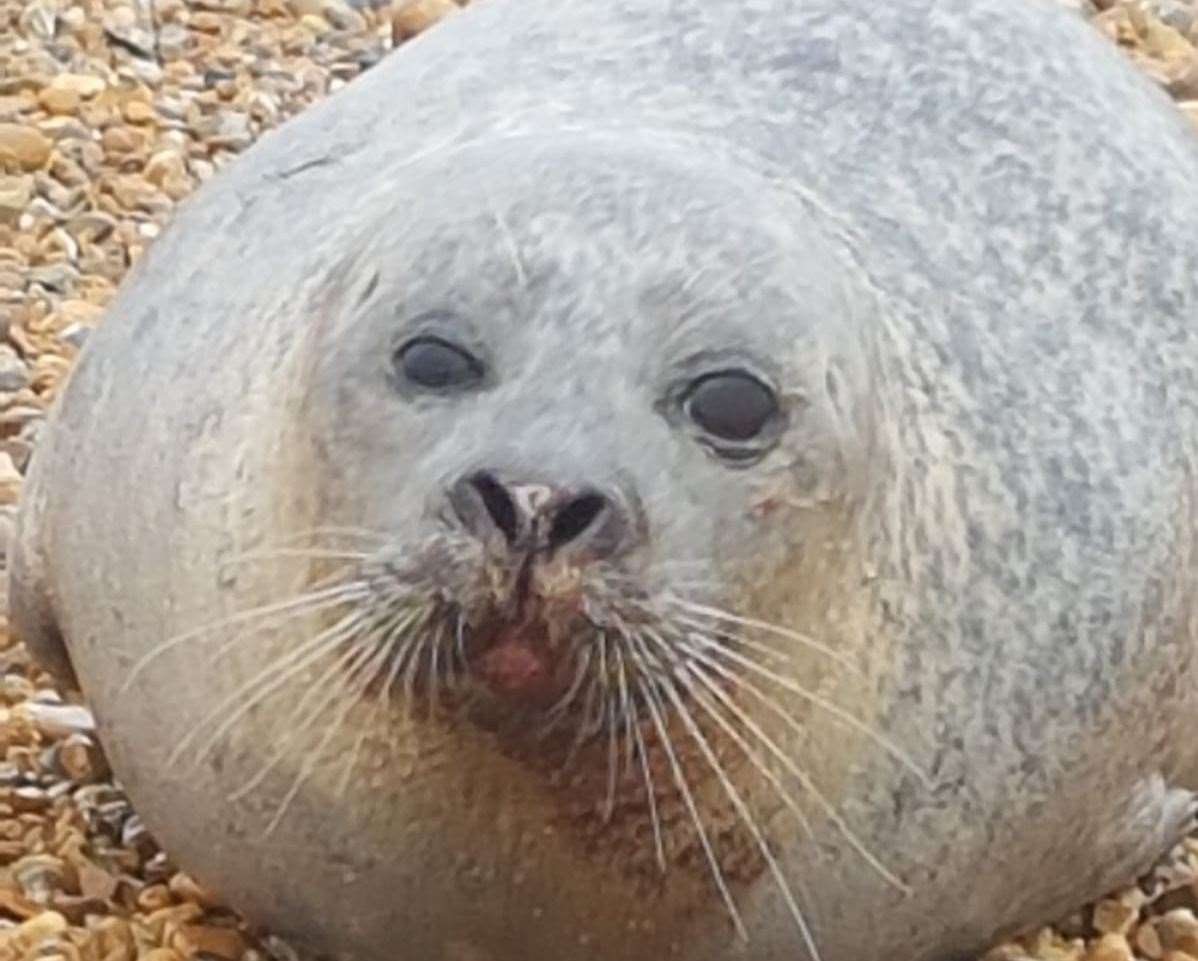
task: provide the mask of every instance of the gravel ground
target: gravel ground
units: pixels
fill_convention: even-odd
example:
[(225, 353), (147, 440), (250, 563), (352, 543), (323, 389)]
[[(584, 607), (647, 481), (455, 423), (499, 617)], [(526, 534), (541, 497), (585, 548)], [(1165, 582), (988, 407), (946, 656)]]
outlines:
[[(356, 9), (342, 0), (132, 0), (0, 0), (0, 557), (9, 539), (21, 478), (56, 388), (129, 267), (158, 233), (175, 204), (269, 128), (369, 67), (394, 46), (457, 10), (453, 0), (416, 0), (399, 9)], [(0, 961), (145, 961), (293, 959), (294, 951), (268, 934), (251, 930), (161, 854), (111, 776), (86, 709), (35, 668), (0, 620)], [(1151, 876), (1070, 918), (989, 952), (984, 961), (1198, 961), (1198, 836), (1178, 846)], [(1083, 14), (1170, 94), (1198, 125), (1198, 0), (1060, 0)]]

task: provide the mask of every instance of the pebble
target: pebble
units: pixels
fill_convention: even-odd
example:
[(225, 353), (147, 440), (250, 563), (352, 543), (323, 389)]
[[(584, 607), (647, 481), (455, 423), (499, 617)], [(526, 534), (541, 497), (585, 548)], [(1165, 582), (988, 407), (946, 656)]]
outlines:
[(31, 378), (28, 367), (12, 347), (6, 344), (0, 344), (0, 392), (11, 393), (21, 390), (28, 386)]
[(34, 193), (34, 181), (32, 176), (26, 175), (19, 175), (7, 176), (0, 175), (0, 222), (7, 220), (11, 221), (24, 212), (33, 199)]
[(53, 146), (52, 142), (36, 128), (25, 124), (11, 123), (0, 123), (0, 165), (7, 163), (14, 164), (22, 170), (29, 171), (37, 170), (45, 165), (50, 157)]

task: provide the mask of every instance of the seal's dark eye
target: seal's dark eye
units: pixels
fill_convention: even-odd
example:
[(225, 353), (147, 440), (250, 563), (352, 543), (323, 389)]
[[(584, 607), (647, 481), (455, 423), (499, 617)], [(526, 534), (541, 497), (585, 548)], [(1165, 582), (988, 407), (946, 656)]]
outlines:
[(765, 385), (749, 374), (737, 371), (728, 371), (704, 376), (692, 385), (685, 402), (687, 413), (697, 425), (710, 434), (729, 441), (749, 441), (759, 434), (779, 409), (774, 393)]
[(401, 348), (396, 357), (398, 368), (407, 379), (420, 386), (433, 389), (471, 386), (483, 377), (483, 367), (477, 359), (462, 349), (436, 338), (425, 337), (414, 340)]

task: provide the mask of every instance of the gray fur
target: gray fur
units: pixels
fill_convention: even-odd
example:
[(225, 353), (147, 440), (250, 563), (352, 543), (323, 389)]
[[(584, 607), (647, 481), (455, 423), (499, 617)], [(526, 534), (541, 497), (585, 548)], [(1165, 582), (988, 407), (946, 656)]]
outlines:
[[(233, 683), (200, 647), (165, 660), (132, 694), (121, 690), (128, 668), (156, 643), (255, 593), (213, 573), (230, 554), (316, 519), (407, 534), (420, 526), (445, 482), (478, 464), (534, 465), (556, 477), (625, 485), (644, 503), (651, 537), (642, 576), (664, 579), (662, 561), (698, 558), (734, 602), (764, 575), (786, 586), (758, 613), (844, 650), (870, 682), (849, 701), (931, 775), (926, 788), (872, 743), (845, 748), (844, 732), (813, 717), (802, 757), (828, 784), (853, 832), (913, 890), (899, 896), (818, 816), (813, 839), (770, 825), (826, 961), (942, 961), (979, 950), (1000, 933), (1062, 914), (1142, 872), (1186, 826), (1198, 777), (1195, 486), (1198, 141), (1168, 102), (1079, 21), (1049, 3), (1014, 0), (572, 0), (487, 0), (443, 24), (261, 142), (189, 203), (139, 265), (81, 358), (33, 464), (13, 567), (14, 622), (34, 651), (65, 671), (59, 632), (133, 798), (169, 849), (257, 917), (357, 961), (381, 960), (406, 941), (415, 960), (478, 957), (491, 961), (796, 958), (800, 943), (767, 876), (737, 891), (752, 942), (736, 943), (713, 894), (694, 915), (635, 892), (647, 929), (619, 924), (619, 884), (548, 840), (529, 855), (540, 797), (506, 768), (476, 774), (481, 747), (354, 787), (351, 804), (306, 791), (269, 839), (263, 806), (222, 802), (257, 757), (232, 751), (201, 781), (164, 772), (170, 748)], [(784, 392), (788, 430), (767, 457), (744, 469), (719, 464), (656, 404), (703, 351), (744, 360)], [(413, 317), (452, 306), (497, 373), (488, 391), (460, 404), (404, 399), (389, 389), (382, 361)], [(822, 691), (845, 696), (847, 681), (814, 673)]]

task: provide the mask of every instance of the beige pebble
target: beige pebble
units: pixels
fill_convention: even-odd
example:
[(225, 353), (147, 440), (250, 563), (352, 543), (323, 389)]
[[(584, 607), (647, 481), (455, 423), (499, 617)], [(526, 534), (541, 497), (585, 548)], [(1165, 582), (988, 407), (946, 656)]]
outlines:
[(11, 456), (4, 452), (0, 451), (0, 504), (15, 504), (18, 500), (21, 487), (22, 479), (13, 462)]
[(151, 124), (157, 122), (158, 116), (152, 105), (142, 100), (130, 100), (124, 106), (123, 111), (125, 118), (129, 123), (141, 125)]
[(451, 0), (397, 0), (390, 13), (392, 25), (393, 42), (398, 43), (417, 35), (459, 9)]
[(53, 147), (53, 142), (34, 127), (24, 124), (0, 123), (0, 164), (7, 162), (27, 171), (37, 170), (44, 166), (50, 158)]
[(1155, 925), (1163, 947), (1168, 951), (1180, 951), (1192, 955), (1198, 955), (1198, 920), (1190, 908), (1177, 908), (1166, 913), (1156, 920)]
[(28, 207), (34, 197), (34, 181), (32, 175), (0, 176), (0, 221), (7, 219), (13, 219)]
[(1099, 933), (1125, 935), (1131, 930), (1138, 916), (1138, 908), (1119, 900), (1113, 899), (1105, 899), (1095, 905), (1093, 915), (1093, 926)]
[(1136, 961), (1133, 952), (1126, 938), (1121, 934), (1105, 934), (1090, 946), (1084, 956), (1084, 961)]
[(49, 85), (49, 89), (72, 91), (82, 99), (89, 99), (98, 95), (107, 89), (107, 84), (100, 78), (92, 75), (69, 73), (55, 74)]
[(48, 86), (39, 93), (38, 102), (43, 109), (52, 115), (71, 115), (77, 111), (81, 103), (82, 99), (78, 93), (70, 89)]

